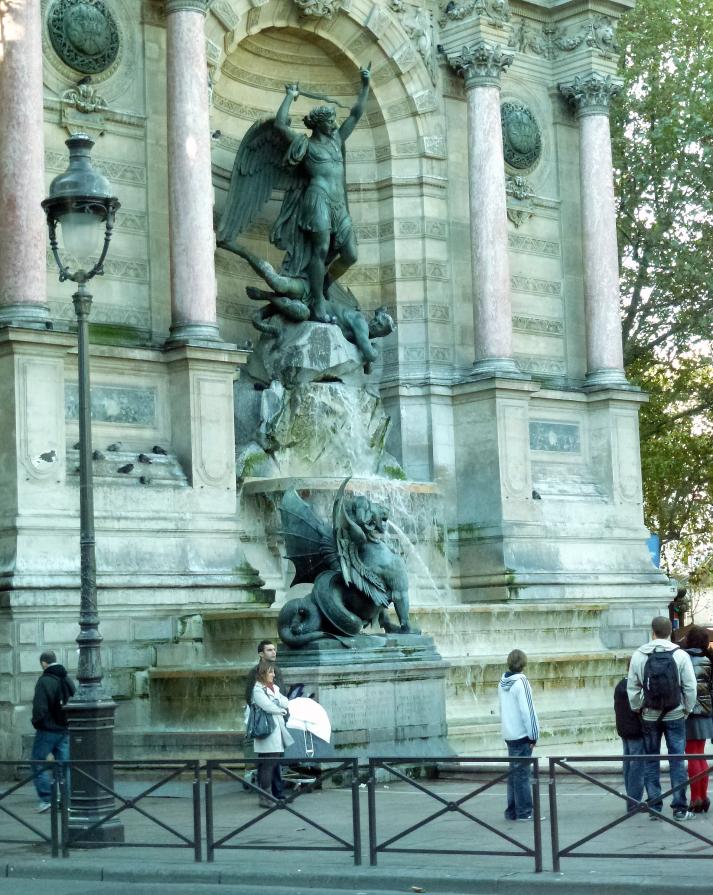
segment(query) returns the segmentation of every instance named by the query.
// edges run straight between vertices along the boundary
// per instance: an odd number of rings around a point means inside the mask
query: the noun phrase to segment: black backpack
[[[644,667],[643,684],[644,708],[660,711],[659,721],[668,712],[676,708],[681,704],[682,698],[679,670],[673,654],[679,649],[668,650],[662,647],[656,647],[649,656]]]

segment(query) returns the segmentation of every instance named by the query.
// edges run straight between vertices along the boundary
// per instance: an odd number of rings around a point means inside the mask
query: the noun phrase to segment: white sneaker
[[[673,812],[673,816],[674,820],[681,822],[691,820],[695,818],[695,814],[689,811],[685,810],[678,810]]]
[[[51,808],[51,803],[48,801],[40,801],[36,808],[36,813],[43,813],[47,811]]]

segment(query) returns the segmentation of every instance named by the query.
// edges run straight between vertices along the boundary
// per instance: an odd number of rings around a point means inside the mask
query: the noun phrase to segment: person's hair
[[[670,620],[663,616],[657,616],[652,619],[651,626],[654,637],[658,639],[668,639],[672,632],[672,625]]]
[[[525,667],[527,663],[527,657],[525,653],[518,649],[514,649],[509,654],[507,658],[507,665],[509,670],[513,672],[521,672]]]
[[[319,106],[312,109],[303,119],[304,124],[308,129],[313,130],[320,124],[325,124],[329,121],[334,119],[335,115],[334,109],[329,106]]]
[[[270,645],[275,645],[275,641],[268,639],[262,639],[256,648],[259,655],[263,652],[265,646]]]
[[[45,650],[40,656],[40,663],[45,663],[49,665],[56,663],[57,659],[55,652],[51,650]]]
[[[709,633],[707,629],[701,626],[693,625],[688,630],[686,636],[686,648],[698,648],[705,653],[708,651],[710,640]]]
[[[261,683],[266,683],[268,674],[271,669],[274,673],[275,667],[275,663],[265,660],[261,660],[257,669],[256,680]]]

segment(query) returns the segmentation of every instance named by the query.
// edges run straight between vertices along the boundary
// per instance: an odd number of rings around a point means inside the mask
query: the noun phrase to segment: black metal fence
[[[251,774],[246,773],[248,766],[261,763],[258,758],[254,762],[210,760],[206,762],[206,824],[207,860],[212,863],[217,849],[275,849],[275,843],[272,838],[263,844],[253,842],[247,843],[239,840],[240,835],[259,824],[267,817],[277,811],[285,811],[319,833],[324,841],[319,845],[294,845],[281,841],[279,850],[320,851],[344,851],[352,854],[355,866],[361,863],[361,827],[359,797],[358,759],[350,758],[342,760],[310,758],[307,762],[297,762],[293,759],[279,759],[280,766],[306,766],[321,770],[318,778],[308,779],[283,799],[277,799],[271,793],[263,792],[256,784]],[[345,777],[350,781],[351,797],[351,839],[345,838],[322,824],[296,806],[297,801],[325,783],[339,777]],[[256,816],[250,816],[243,822],[219,836],[215,832],[216,812],[214,796],[214,781],[219,775],[254,793],[272,804],[268,807],[262,807]]]
[[[509,767],[455,800],[445,798],[430,784],[407,773],[406,769],[420,763],[417,758],[373,758],[369,760],[368,795],[369,817],[369,848],[371,865],[377,865],[377,854],[387,852],[443,854],[461,854],[534,858],[535,872],[542,871],[542,854],[539,770],[538,759],[530,757],[512,757],[507,759]],[[532,846],[497,828],[470,809],[466,804],[499,784],[507,781],[509,770],[514,765],[530,765],[531,771],[533,842]],[[389,837],[379,842],[377,832],[378,807],[377,802],[377,771],[385,772],[423,795],[433,806],[433,810],[424,817],[395,832],[391,828]],[[435,849],[421,843],[412,846],[396,845],[418,830],[435,825],[446,816],[456,814],[483,830],[487,830],[504,844],[499,848],[461,848]],[[478,766],[481,771],[485,767],[503,764],[503,758],[477,758],[460,756],[437,759],[437,765],[456,765],[461,769]],[[389,827],[394,827],[392,815]],[[505,850],[505,843],[511,847]]]
[[[272,834],[264,840],[244,835],[268,818],[291,815],[313,834],[314,844],[280,844],[280,849],[343,852],[359,865],[362,858],[362,822],[360,810],[360,789],[367,788],[369,860],[375,866],[379,854],[399,853],[522,857],[533,861],[536,873],[543,869],[541,792],[544,786],[537,757],[407,757],[374,757],[361,766],[356,758],[280,760],[280,765],[310,769],[311,777],[303,778],[283,801],[259,789],[249,768],[258,765],[262,759],[127,761],[110,761],[117,776],[111,788],[101,783],[102,774],[93,775],[92,768],[109,762],[0,762],[0,775],[10,783],[0,783],[0,843],[24,846],[46,846],[53,857],[67,856],[71,849],[95,845],[94,832],[134,816],[126,828],[132,835],[107,842],[111,847],[174,848],[191,850],[194,861],[206,859],[211,862],[224,849],[274,849]],[[712,774],[713,766],[648,800],[632,801],[610,777],[594,770],[619,771],[622,761],[650,763],[652,756],[616,756],[550,757],[548,780],[552,869],[558,873],[564,858],[713,859],[713,839],[691,826],[654,810],[678,789]],[[515,763],[530,765],[534,820],[523,841],[492,817],[492,802],[481,811],[473,801],[507,781],[508,769]],[[665,850],[644,853],[640,847],[627,852],[618,843],[608,848],[601,841],[606,834],[635,817],[651,814],[697,841],[701,847],[688,851],[668,838]],[[578,792],[577,803],[569,807],[558,798],[558,783],[564,778],[594,787],[622,811],[581,836],[582,819],[587,817],[587,796]],[[97,816],[80,818],[70,807],[71,780],[79,775],[104,788],[110,808]],[[51,796],[47,822],[27,818],[28,790],[32,790],[35,771],[43,770],[51,777]],[[329,824],[301,798],[328,783],[345,796],[330,802]],[[475,786],[468,777],[468,790],[456,798],[443,790],[442,771],[478,772]],[[394,809],[394,799],[386,799],[386,778],[418,798],[419,809]],[[568,831],[571,811],[577,811],[579,833],[574,841],[563,842],[562,830]],[[450,824],[445,837],[449,847],[431,847],[439,824]],[[234,793],[242,790],[255,795],[255,800],[242,800],[236,824]],[[156,797],[178,794],[167,812]],[[657,761],[688,760],[694,756],[663,756]],[[438,769],[433,777],[417,770]],[[272,804],[259,808],[257,797]],[[421,832],[409,846],[407,836]],[[205,801],[201,802],[201,783],[205,784]],[[594,851],[584,847],[596,841]],[[453,819],[464,822],[456,829]],[[387,835],[378,837],[385,826]]]
[[[681,783],[661,791],[660,796],[646,800],[631,800],[625,793],[613,787],[591,772],[592,766],[598,763],[620,765],[624,762],[658,762],[660,774],[661,761],[680,760],[684,768],[687,760],[692,758],[705,760],[706,756],[674,755],[661,756],[640,755],[618,756],[578,756],[574,758],[549,758],[549,797],[553,872],[559,872],[562,857],[574,858],[701,859],[713,859],[713,853],[706,854],[687,850],[677,851],[674,845],[663,851],[645,852],[639,847],[628,852],[603,848],[595,851],[581,851],[583,846],[603,836],[611,830],[637,816],[647,814],[651,818],[670,825],[708,846],[713,846],[713,840],[700,833],[694,828],[669,817],[655,807],[677,791],[686,789],[690,784],[709,776],[713,771],[713,765],[689,779],[687,775]],[[564,846],[561,845],[560,824],[563,814],[558,803],[557,790],[557,779],[565,775],[585,781],[623,803],[622,814]],[[591,770],[587,771],[576,765],[586,765]]]

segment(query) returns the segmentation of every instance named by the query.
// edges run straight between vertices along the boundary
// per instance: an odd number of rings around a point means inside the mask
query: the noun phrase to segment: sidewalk
[[[298,815],[283,809],[273,811],[226,844],[239,843],[250,848],[216,850],[214,863],[207,863],[204,841],[202,863],[194,863],[192,848],[161,848],[177,838],[134,809],[123,813],[127,842],[152,842],[152,847],[71,850],[71,857],[52,859],[47,845],[12,844],[0,846],[0,894],[26,895],[36,890],[21,887],[20,879],[82,881],[82,887],[65,888],[52,882],[53,895],[88,892],[113,895],[120,880],[122,895],[138,895],[146,883],[186,884],[188,892],[209,895],[215,889],[239,895],[258,892],[273,895],[299,894],[308,891],[389,895],[398,892],[486,895],[527,891],[574,894],[598,892],[615,895],[640,892],[643,885],[654,894],[709,892],[713,875],[713,848],[663,821],[652,822],[645,816],[631,817],[582,849],[589,852],[611,851],[612,858],[562,858],[562,874],[552,873],[547,787],[543,784],[542,825],[544,872],[535,874],[533,857],[517,855],[515,846],[490,831],[486,825],[532,847],[533,824],[504,821],[505,784],[498,784],[462,805],[477,821],[450,810],[395,844],[410,851],[378,854],[378,866],[370,867],[366,788],[360,790],[363,865],[355,868],[351,852],[308,850],[336,844],[308,822],[312,820],[347,841],[352,839],[351,790],[329,789],[299,796],[292,804]],[[625,803],[583,780],[558,780],[560,846],[568,845],[621,815]],[[379,842],[443,809],[443,805],[406,783],[379,784],[376,791],[377,835]],[[146,812],[190,838],[193,832],[190,782],[173,782],[138,803]],[[255,795],[235,783],[216,783],[214,794],[215,838],[222,837],[260,813]],[[484,781],[471,779],[417,782],[447,800],[455,800],[480,787]],[[35,814],[33,792],[23,789],[12,798],[11,810],[38,829],[49,832],[49,816]],[[496,849],[512,853],[500,856],[427,854],[424,848],[446,851],[450,849]],[[0,839],[30,835],[8,816],[0,812]],[[713,839],[713,815],[699,815],[685,828]],[[135,797],[150,785],[142,781],[120,780],[116,786],[125,798]],[[656,856],[676,852],[683,860],[663,860]],[[619,779],[613,776],[608,781],[619,789]],[[651,858],[626,858],[644,853]]]

